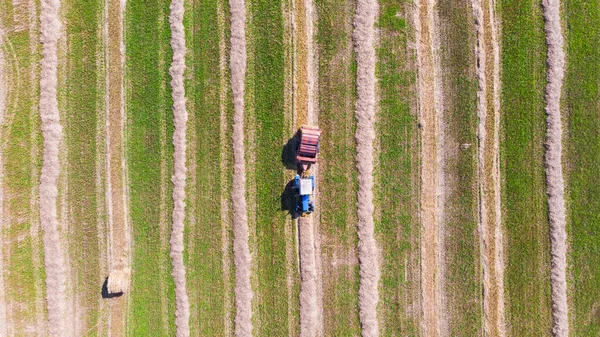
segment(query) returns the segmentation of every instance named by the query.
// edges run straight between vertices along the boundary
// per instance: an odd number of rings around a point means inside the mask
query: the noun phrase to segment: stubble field
[[[136,1],[112,0],[14,0],[0,2],[0,335],[113,336],[357,336],[597,336],[600,332],[600,223],[598,212],[600,69],[600,1],[429,0],[401,1],[378,0],[171,0]],[[299,218],[291,216],[289,184],[295,173],[293,135],[305,124],[317,125],[322,132],[318,163],[310,169],[316,177],[315,213]],[[108,275],[125,274],[124,294],[108,293]]]

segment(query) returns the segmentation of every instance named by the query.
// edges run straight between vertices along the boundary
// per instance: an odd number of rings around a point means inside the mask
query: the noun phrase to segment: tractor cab
[[[312,198],[315,186],[315,182],[313,174],[307,177],[301,177],[300,175],[296,175],[294,181],[294,188],[296,199],[296,204],[295,208],[297,213],[301,216],[305,214],[311,214],[314,210],[314,204]]]

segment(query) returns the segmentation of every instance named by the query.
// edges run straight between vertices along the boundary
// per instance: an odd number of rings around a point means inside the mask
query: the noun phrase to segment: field
[[[547,336],[595,336],[600,334],[600,183],[600,133],[598,129],[600,98],[600,1],[387,0],[163,0],[137,1],[13,0],[0,2],[0,335],[113,336]],[[291,181],[296,173],[295,150],[298,129],[308,123],[322,130],[318,163],[309,169],[316,179],[315,213],[296,217]]]

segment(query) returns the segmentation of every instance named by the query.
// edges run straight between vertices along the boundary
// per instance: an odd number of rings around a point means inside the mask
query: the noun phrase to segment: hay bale
[[[128,290],[130,278],[130,268],[124,268],[122,269],[112,270],[110,273],[108,278],[107,289],[110,294],[124,293]]]

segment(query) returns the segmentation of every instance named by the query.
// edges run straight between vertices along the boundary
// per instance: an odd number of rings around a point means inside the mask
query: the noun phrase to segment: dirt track
[[[477,72],[479,85],[478,96],[478,158],[480,209],[479,230],[481,238],[481,262],[483,271],[484,309],[484,329],[486,336],[505,336],[502,238],[500,204],[499,141],[498,135],[499,131],[499,50],[493,0],[482,1],[476,0],[472,2],[476,21],[477,35],[477,43],[476,50],[478,62]]]
[[[318,92],[317,84],[318,72],[317,68],[318,62],[318,57],[315,52],[317,49],[314,40],[315,13],[313,0],[304,0],[305,4],[306,14],[307,56],[307,76],[308,88],[307,97],[308,101],[307,110],[307,123],[310,125],[318,125],[318,109],[317,105],[318,99],[314,99]],[[322,336],[324,331],[323,322],[323,291],[322,272],[321,249],[321,241],[319,236],[320,228],[320,211],[319,207],[320,199],[320,192],[317,187],[314,198],[317,208],[312,219],[313,241],[315,258],[316,296],[316,309],[315,336]],[[319,165],[318,163],[313,166],[312,170],[316,180],[319,181]]]
[[[316,225],[318,221],[317,213],[311,216],[298,218],[298,235],[300,282],[300,336],[319,336],[323,335],[322,318],[322,311],[319,290],[321,289],[320,280],[317,269],[317,262],[320,258],[315,243],[317,232]],[[315,109],[313,105],[314,73],[312,67],[312,57],[314,57],[312,41],[312,0],[296,0],[295,17],[296,63],[294,77],[295,88],[294,92],[296,104],[294,106],[295,110],[296,130],[305,124],[313,125],[315,119],[314,114]],[[319,168],[315,165],[310,170],[316,176]],[[315,194],[314,199],[318,205],[318,201]]]
[[[184,11],[183,0],[172,0],[170,8],[171,12],[169,20],[171,25],[171,46],[173,50],[173,61],[170,69],[173,102],[174,123],[175,129],[173,137],[174,151],[174,174],[172,181],[174,185],[173,192],[174,207],[173,212],[173,224],[170,242],[171,246],[170,255],[172,259],[173,267],[172,273],[175,284],[176,305],[175,322],[177,327],[176,336],[190,336],[189,321],[190,312],[186,286],[185,267],[183,258],[184,242],[185,197],[186,175],[186,138],[187,116],[184,84],[185,58],[186,51],[183,21]]]
[[[438,188],[439,182],[438,169],[438,121],[439,117],[437,91],[436,87],[438,80],[435,73],[435,49],[433,37],[434,33],[434,4],[432,0],[424,2],[416,0],[415,24],[417,53],[419,105],[419,117],[422,129],[421,134],[421,221],[422,225],[421,234],[421,270],[422,312],[423,316],[421,326],[423,335],[430,336],[440,336],[440,330],[440,280],[441,276],[438,267],[440,265],[438,229]]]
[[[546,175],[551,247],[551,273],[553,328],[553,336],[569,336],[569,329],[566,272],[567,263],[566,258],[567,245],[566,240],[566,230],[563,169],[562,164],[562,127],[560,105],[562,86],[565,64],[565,56],[563,48],[564,42],[561,25],[560,10],[560,2],[556,0],[543,0],[543,6],[545,22],[546,42],[548,47],[547,58],[548,72],[547,76],[546,97],[547,128],[546,151],[545,155]]]
[[[252,300],[253,294],[250,279],[251,258],[248,244],[249,234],[246,195],[246,187],[244,137],[244,85],[246,69],[246,52],[245,29],[246,13],[244,0],[231,0],[230,4],[231,20],[231,47],[230,64],[234,111],[233,139],[234,171],[232,191],[233,207],[234,259],[235,269],[235,303],[236,307],[235,328],[235,336],[252,336]]]
[[[44,233],[43,237],[46,272],[48,322],[48,334],[52,336],[69,336],[73,335],[72,327],[67,319],[68,305],[66,294],[66,272],[65,257],[60,241],[57,216],[58,177],[60,172],[59,148],[63,135],[58,108],[57,95],[57,42],[60,36],[61,24],[59,20],[60,2],[56,0],[43,0],[41,8],[41,31],[42,53],[40,87],[40,111],[44,141],[43,160],[39,193],[40,203],[40,219]]]
[[[356,109],[357,127],[356,131],[357,151],[358,187],[358,254],[360,265],[359,314],[363,336],[378,336],[379,330],[377,315],[377,305],[379,300],[378,285],[380,275],[377,245],[374,238],[373,203],[373,142],[375,138],[374,125],[375,101],[375,65],[376,61],[375,48],[375,31],[374,27],[378,9],[377,1],[373,0],[358,0],[354,26],[354,39],[357,62],[357,98]]]
[[[306,217],[300,217],[298,220],[298,229],[299,243],[301,288],[300,293],[300,336],[317,336],[319,313],[317,299],[317,284],[316,261],[314,239],[313,219]]]

